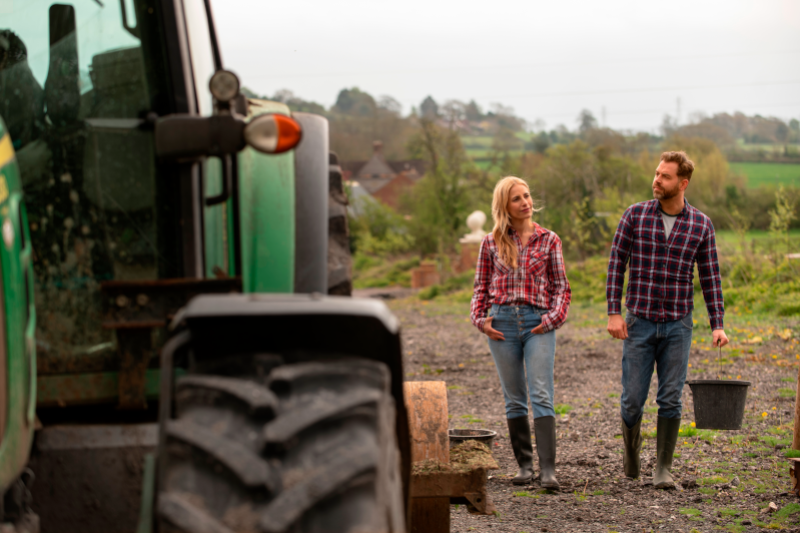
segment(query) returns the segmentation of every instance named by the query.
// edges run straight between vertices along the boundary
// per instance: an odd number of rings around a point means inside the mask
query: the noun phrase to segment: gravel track
[[[571,411],[557,417],[557,476],[563,488],[559,494],[541,490],[536,480],[529,488],[510,485],[516,468],[507,434],[501,388],[485,338],[467,321],[468,304],[421,302],[414,297],[389,301],[389,305],[402,322],[406,380],[446,380],[451,427],[489,428],[499,432],[493,452],[501,469],[493,473],[488,486],[498,512],[495,516],[470,515],[464,506],[451,506],[451,531],[554,532],[731,531],[760,531],[764,528],[800,531],[800,501],[792,494],[787,462],[783,448],[791,442],[794,399],[785,389],[794,389],[800,348],[795,339],[785,341],[772,331],[759,345],[731,344],[741,353],[724,366],[722,376],[753,381],[748,396],[745,425],[741,431],[702,432],[679,439],[673,471],[676,481],[687,486],[660,492],[648,484],[654,462],[655,438],[646,438],[642,453],[643,479],[634,481],[623,477],[619,410],[621,343],[610,338],[597,318],[581,326],[573,319],[558,331],[555,367],[555,404],[571,406]],[[716,379],[718,371],[713,354],[698,343],[691,350],[689,379]],[[655,378],[647,404],[643,428],[655,434]],[[688,385],[684,390],[685,432],[694,433],[692,396]],[[696,329],[694,337],[711,343],[709,329]],[[778,512],[761,512],[771,501],[777,505]]]

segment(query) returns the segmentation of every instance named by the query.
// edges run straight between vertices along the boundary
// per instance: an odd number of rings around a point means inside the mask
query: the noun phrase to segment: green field
[[[736,141],[736,151],[753,152],[761,152],[767,154],[783,155],[787,151],[795,154],[800,152],[800,144],[794,143],[745,143],[742,138]]]
[[[731,230],[716,230],[715,233],[717,242],[729,244],[731,243],[738,244],[739,238],[735,232]],[[749,242],[753,240],[760,242],[764,242],[774,237],[767,231],[761,230],[751,230],[746,233],[746,240]],[[800,230],[794,229],[789,231],[790,239],[793,241],[800,241]]]
[[[786,242],[783,238],[778,240],[767,231],[757,230],[752,230],[747,232],[746,237],[746,244],[747,248],[755,252],[768,253],[772,250],[785,250]],[[742,244],[737,234],[731,230],[716,230],[716,240],[718,249],[721,255],[738,254],[741,250]],[[800,230],[794,229],[789,231],[789,253],[800,253]]]
[[[763,186],[774,186],[783,185],[800,187],[800,163],[784,163],[739,162],[730,164],[731,171],[735,174],[745,177],[748,188],[757,188]],[[488,159],[492,154],[492,147],[493,137],[486,135],[476,135],[468,136],[464,135],[461,139],[468,156],[473,159],[478,167],[484,169],[490,165]],[[520,132],[515,135],[523,142],[528,142],[532,134]],[[749,149],[768,147],[771,149],[776,147],[769,145],[744,145]],[[514,156],[520,156],[524,150],[513,150],[510,154]]]
[[[467,155],[472,159],[477,167],[483,170],[488,169],[491,163],[490,158],[493,152],[492,149],[493,137],[486,135],[462,135],[461,139]],[[518,132],[514,135],[524,143],[530,140],[531,134],[524,132]],[[524,149],[510,151],[509,154],[516,157],[520,156],[524,153]]]
[[[765,185],[770,186],[787,185],[800,186],[800,164],[764,163],[757,163],[747,162],[745,163],[731,163],[730,167],[733,172],[747,178],[747,184],[748,188],[757,188]]]

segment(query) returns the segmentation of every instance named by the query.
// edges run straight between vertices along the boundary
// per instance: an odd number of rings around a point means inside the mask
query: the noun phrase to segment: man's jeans
[[[656,401],[659,407],[657,416],[665,418],[680,418],[682,409],[682,393],[687,371],[688,359],[692,338],[693,321],[691,312],[679,320],[657,323],[628,313],[625,320],[629,337],[623,341],[621,415],[628,428],[632,427],[641,419],[655,365],[658,376],[658,389]]]
[[[554,330],[543,334],[534,334],[530,331],[541,323],[541,316],[546,310],[526,305],[494,305],[488,315],[494,317],[490,327],[503,333],[505,341],[487,340],[498,372],[504,395],[507,419],[528,416],[528,391],[533,409],[534,417],[555,416],[553,405],[554,388],[553,379],[556,339]]]

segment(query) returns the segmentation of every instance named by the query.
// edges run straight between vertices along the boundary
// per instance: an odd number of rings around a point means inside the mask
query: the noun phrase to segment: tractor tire
[[[214,374],[191,374],[177,379],[174,394],[175,417],[166,423],[166,459],[157,506],[160,533],[303,532],[400,532],[406,529],[399,454],[395,437],[394,402],[389,390],[389,369],[382,363],[363,359],[325,360],[284,365],[278,356],[253,356],[255,370],[246,377]],[[238,365],[220,365],[223,374]]]
[[[347,211],[348,199],[343,186],[343,175],[337,156],[334,152],[330,152],[329,159],[329,199],[328,208],[329,214],[328,233],[328,294],[350,296],[352,295],[352,261],[350,247]]]

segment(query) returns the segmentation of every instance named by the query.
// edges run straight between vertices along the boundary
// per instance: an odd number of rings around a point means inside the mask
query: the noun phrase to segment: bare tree
[[[397,115],[401,115],[402,111],[402,104],[391,96],[387,95],[381,95],[378,100],[378,108],[389,112]]]
[[[448,100],[441,106],[440,111],[441,115],[449,124],[452,130],[455,123],[466,119],[466,104],[457,100]]]

